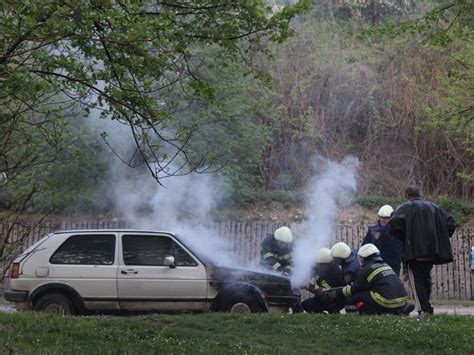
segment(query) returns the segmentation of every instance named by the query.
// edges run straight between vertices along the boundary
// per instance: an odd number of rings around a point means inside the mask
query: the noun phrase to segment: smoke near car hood
[[[181,239],[200,254],[219,265],[242,268],[242,261],[236,259],[233,252],[234,246],[232,241],[220,235],[213,226],[211,212],[223,199],[228,197],[228,188],[224,181],[216,174],[199,174],[193,173],[181,176],[174,176],[161,180],[161,186],[152,178],[149,171],[143,167],[131,168],[118,159],[110,159],[108,175],[113,195],[114,207],[132,228],[143,229],[164,230],[179,234]],[[314,175],[305,190],[306,201],[305,206],[306,219],[303,223],[291,225],[296,238],[293,256],[294,264],[293,285],[300,286],[309,278],[317,251],[324,246],[328,246],[334,235],[335,220],[338,204],[350,204],[350,199],[356,188],[356,173],[358,162],[355,157],[347,157],[339,163],[318,157],[314,159]],[[102,120],[99,127],[96,119],[90,121],[94,121],[94,131],[107,131],[108,146],[123,154],[134,151],[135,147],[128,127],[112,121]],[[259,265],[259,259],[251,263],[245,263],[245,268],[255,270],[263,271]]]
[[[352,198],[356,190],[356,175],[358,164],[358,159],[352,156],[347,156],[340,163],[317,157],[314,161],[314,168],[317,172],[310,181],[306,189],[305,214],[307,218],[302,224],[295,226],[296,241],[293,252],[294,270],[291,280],[294,286],[302,286],[311,276],[311,271],[315,263],[315,258],[319,249],[323,247],[330,247],[330,243],[334,240],[335,226],[338,206],[348,207],[352,202]]]

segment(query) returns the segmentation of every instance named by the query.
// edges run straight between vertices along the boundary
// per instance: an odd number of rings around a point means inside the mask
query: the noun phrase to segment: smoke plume
[[[334,237],[337,209],[338,205],[346,205],[351,202],[351,198],[356,188],[356,172],[358,164],[358,160],[354,157],[348,156],[340,163],[321,158],[316,159],[315,166],[319,173],[310,182],[307,188],[305,212],[307,219],[304,223],[295,227],[295,233],[298,237],[295,243],[293,254],[294,272],[291,278],[292,284],[296,287],[302,286],[310,277],[318,250],[322,247],[330,247],[330,243]]]

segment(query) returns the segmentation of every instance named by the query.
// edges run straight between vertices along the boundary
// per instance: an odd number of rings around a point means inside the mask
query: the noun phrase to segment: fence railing
[[[474,229],[460,229],[455,232],[451,240],[454,256],[454,262],[449,264],[435,266],[432,273],[433,288],[432,293],[432,298],[442,300],[474,300],[474,288],[473,275],[470,269],[470,250],[474,236]],[[276,223],[258,222],[247,223],[239,222],[219,222],[210,226],[219,236],[229,241],[233,255],[244,264],[257,259],[260,254],[260,243],[267,234],[272,232],[281,225]],[[0,224],[0,239],[7,231],[11,233],[10,242],[20,244],[16,249],[16,254],[30,246],[46,234],[59,230],[78,229],[105,229],[126,228],[130,227],[125,221],[110,220],[106,221],[58,222],[42,223],[33,227],[25,225],[12,225]],[[343,241],[354,248],[358,248],[367,230],[367,226],[355,225],[339,225],[335,227],[333,242]],[[23,242],[19,243],[19,239],[27,235]]]

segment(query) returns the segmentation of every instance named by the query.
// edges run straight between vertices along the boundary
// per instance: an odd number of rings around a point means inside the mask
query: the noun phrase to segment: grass
[[[111,316],[69,317],[29,313],[18,314],[0,313],[0,353],[79,353],[84,354],[101,353],[192,353],[219,354],[238,353],[294,354],[309,353],[335,354],[344,353],[387,353],[391,354],[410,353],[472,353],[474,349],[474,317],[438,316],[421,318],[338,316],[301,314],[293,315],[262,314],[250,315],[211,314],[193,315],[149,315],[122,317]]]

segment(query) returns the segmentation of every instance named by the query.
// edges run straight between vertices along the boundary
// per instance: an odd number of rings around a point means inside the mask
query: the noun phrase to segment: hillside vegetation
[[[175,135],[168,143],[185,141],[187,168],[213,174],[223,179],[229,192],[222,205],[242,207],[275,202],[295,206],[301,203],[305,185],[318,172],[317,157],[339,161],[349,154],[359,159],[358,178],[358,195],[375,196],[381,200],[398,200],[405,186],[413,182],[420,186],[424,194],[466,215],[473,197],[474,141],[472,84],[474,77],[474,46],[471,21],[463,21],[472,14],[472,6],[463,0],[455,0],[452,6],[436,12],[437,1],[336,1],[308,0],[285,12],[268,24],[277,33],[256,39],[252,37],[246,38],[238,45],[218,39],[203,41],[198,33],[188,52],[176,44],[176,51],[184,50],[185,64],[194,71],[181,79],[178,85],[167,87],[153,103],[164,116],[158,128]],[[111,212],[117,207],[113,197],[116,176],[139,174],[116,170],[114,161],[151,177],[148,153],[125,144],[122,133],[111,130],[97,122],[106,121],[107,112],[100,115],[82,102],[74,102],[69,111],[46,110],[25,116],[21,124],[1,138],[4,149],[0,153],[0,208],[16,211],[69,213],[74,212]],[[386,28],[389,23],[404,23],[419,18],[434,8],[432,18],[440,11],[446,21],[453,18],[452,26],[446,25],[440,33],[430,30],[429,23],[421,21],[425,27],[401,27],[397,37]],[[172,155],[160,141],[149,140],[134,131],[137,145],[158,150],[154,167],[159,170]],[[125,80],[131,77],[117,70],[137,70],[142,80],[148,79],[140,65],[165,65],[150,56],[149,63],[130,60],[114,62],[112,67]],[[223,12],[222,31],[230,31],[253,20],[246,14],[262,15],[264,2],[246,6],[239,23],[226,25],[231,19]],[[53,92],[56,86],[43,80],[35,90],[39,92],[47,85],[48,93],[60,101],[68,101],[64,91]],[[80,14],[94,19],[104,13],[104,9],[92,9]],[[85,41],[85,54],[104,54]],[[120,10],[111,9],[111,17],[120,24],[123,19]],[[123,41],[140,34],[139,25],[123,37]],[[145,104],[138,98],[124,97],[132,105]],[[114,119],[127,114],[110,106]],[[278,8],[289,1],[267,1]],[[49,118],[54,113],[55,120],[41,122],[41,117]],[[53,65],[71,65],[63,57],[60,62]],[[49,64],[46,51],[39,59]],[[180,40],[166,32],[170,40]],[[144,129],[137,117],[135,124]],[[228,56],[229,49],[238,55]],[[16,29],[8,27],[9,35]],[[157,26],[172,26],[156,22]],[[1,124],[10,127],[8,120]]]

